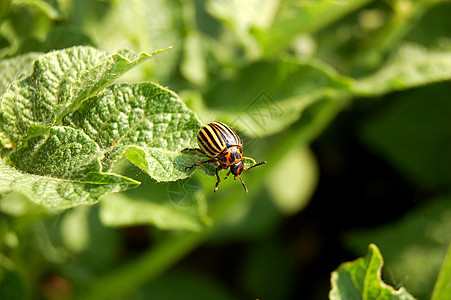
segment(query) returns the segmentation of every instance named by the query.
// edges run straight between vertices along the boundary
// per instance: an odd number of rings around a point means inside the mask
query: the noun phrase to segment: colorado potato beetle
[[[252,168],[266,163],[266,161],[258,163],[248,168],[244,168],[243,159],[244,159],[242,142],[238,135],[228,126],[226,124],[218,122],[212,122],[202,127],[198,133],[197,138],[197,142],[200,148],[186,148],[181,151],[197,151],[209,157],[209,160],[199,162],[185,168],[185,170],[199,166],[205,163],[212,163],[219,162],[219,166],[216,169],[216,177],[217,181],[214,187],[214,191],[216,191],[221,180],[218,174],[219,170],[231,168],[230,169],[225,178],[226,179],[231,172],[234,176],[234,179],[239,178],[247,194],[247,188],[240,176],[240,174]]]

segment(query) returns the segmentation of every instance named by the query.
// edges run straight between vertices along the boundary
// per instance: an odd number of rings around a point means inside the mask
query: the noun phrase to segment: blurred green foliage
[[[141,170],[124,161],[114,167],[113,171],[141,182],[140,188],[102,197],[98,205],[77,207],[61,211],[50,210],[34,203],[19,193],[2,194],[0,200],[0,299],[250,299],[319,299],[327,297],[330,285],[320,279],[307,289],[303,284],[320,272],[327,278],[340,261],[329,262],[330,255],[344,259],[364,254],[369,243],[376,243],[385,258],[384,280],[396,287],[403,286],[418,299],[429,299],[451,239],[450,219],[451,163],[451,104],[450,100],[451,58],[451,5],[440,0],[330,1],[254,0],[250,1],[104,0],[12,0],[0,2],[0,94],[4,94],[13,82],[19,82],[32,72],[32,63],[40,54],[73,46],[91,46],[113,53],[125,48],[137,53],[174,47],[140,64],[116,81],[123,82],[152,81],[175,91],[204,124],[214,120],[227,122],[243,136],[245,154],[269,163],[243,175],[250,194],[245,195],[239,183],[230,179],[222,181],[218,193],[213,193],[214,178],[198,171],[193,177],[173,182],[157,183]],[[314,196],[329,188],[321,184],[323,173],[343,163],[336,153],[329,154],[324,163],[309,146],[316,141],[329,142],[325,129],[332,130],[334,142],[346,149],[350,129],[359,147],[373,154],[410,187],[411,193],[393,201],[408,204],[394,216],[394,202],[375,203],[363,197],[357,205],[339,191],[326,191],[330,200]],[[355,225],[344,228],[335,236],[337,248],[325,250],[329,244],[310,227],[319,222],[335,233],[341,222]],[[445,281],[451,267],[448,259],[434,293],[450,297]],[[314,217],[304,211],[312,197],[323,213]],[[6,171],[0,177],[0,192],[6,190],[10,178]],[[315,220],[302,226],[297,221],[300,216]],[[315,259],[327,265],[322,269],[310,266]],[[328,204],[334,201],[343,209],[332,211]],[[374,221],[371,225],[357,223],[364,218]],[[344,118],[349,126],[344,128],[339,126]],[[374,194],[381,193],[380,186],[373,187]],[[8,156],[10,150],[3,149],[2,158]],[[387,194],[398,195],[396,188]]]

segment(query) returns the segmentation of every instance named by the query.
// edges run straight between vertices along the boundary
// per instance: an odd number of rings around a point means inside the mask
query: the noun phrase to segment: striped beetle
[[[230,127],[223,123],[217,122],[212,122],[202,127],[197,136],[197,142],[200,148],[186,148],[181,151],[197,151],[211,158],[211,159],[194,164],[185,168],[185,170],[199,166],[205,163],[210,163],[219,162],[219,165],[216,169],[216,175],[217,181],[214,187],[214,191],[216,191],[220,182],[220,178],[217,172],[223,169],[230,169],[225,178],[226,179],[231,172],[234,175],[234,179],[239,178],[247,194],[247,188],[240,176],[240,174],[252,168],[266,163],[266,161],[258,163],[246,169],[243,164],[243,148],[241,140],[239,137]]]

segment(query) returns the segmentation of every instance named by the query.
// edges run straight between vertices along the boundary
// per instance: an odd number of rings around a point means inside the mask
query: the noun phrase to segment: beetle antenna
[[[240,176],[237,176],[240,180],[244,188],[246,193],[248,193],[248,190],[245,184],[241,178]]]
[[[260,166],[261,165],[266,164],[266,161],[262,161],[262,162],[256,164],[244,170],[245,171],[246,171],[254,167]]]

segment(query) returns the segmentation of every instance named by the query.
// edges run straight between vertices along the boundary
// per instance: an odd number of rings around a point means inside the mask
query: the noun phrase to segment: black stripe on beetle
[[[212,123],[211,123],[213,127],[217,128],[221,133],[221,136],[225,142],[229,145],[240,145],[242,144],[240,139],[237,135],[231,128],[226,125],[222,123],[216,122]]]
[[[218,150],[214,150],[210,144],[209,145],[208,140],[202,137],[198,136],[198,139],[197,139],[199,147],[208,155],[206,156],[212,157],[216,156],[216,155],[218,152]]]
[[[198,139],[200,139],[205,147],[209,148],[211,153],[218,153],[224,148],[219,143],[214,137],[213,133],[208,130],[210,129],[205,128],[204,127],[198,135]]]

